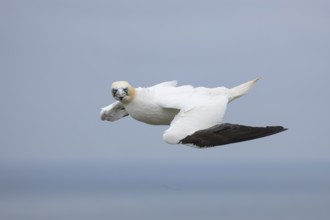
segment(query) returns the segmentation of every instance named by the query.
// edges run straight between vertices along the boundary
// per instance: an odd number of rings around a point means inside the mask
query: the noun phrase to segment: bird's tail
[[[255,79],[242,84],[233,88],[229,89],[229,95],[230,93],[229,102],[230,102],[246,94],[255,84],[260,78],[261,77],[259,77]]]

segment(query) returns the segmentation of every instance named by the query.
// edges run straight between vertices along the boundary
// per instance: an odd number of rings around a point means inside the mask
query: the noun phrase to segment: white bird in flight
[[[228,103],[240,97],[248,92],[255,84],[260,79],[258,78],[229,89],[225,87],[208,88],[202,87],[194,87],[189,85],[177,86],[177,81],[164,82],[147,88],[135,88],[125,81],[117,81],[112,84],[112,96],[118,101],[101,109],[101,120],[115,121],[129,115],[135,119],[142,122],[153,125],[171,125],[163,134],[164,141],[170,144],[184,144],[201,148],[210,147],[255,139],[275,134],[288,129],[278,126],[256,127],[225,123],[222,123],[223,119]]]

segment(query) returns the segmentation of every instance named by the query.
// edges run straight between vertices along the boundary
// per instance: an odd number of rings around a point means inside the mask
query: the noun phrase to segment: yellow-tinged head
[[[112,94],[115,99],[125,104],[130,102],[134,98],[135,94],[135,89],[126,81],[117,81],[112,83]]]

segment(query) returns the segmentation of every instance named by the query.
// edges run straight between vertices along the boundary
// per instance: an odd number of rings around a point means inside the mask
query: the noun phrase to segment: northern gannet
[[[170,144],[184,144],[201,148],[209,147],[245,141],[272,135],[288,129],[278,126],[254,127],[235,124],[223,123],[223,119],[228,103],[240,97],[248,92],[255,84],[260,79],[258,78],[229,89],[225,87],[208,88],[202,87],[194,87],[189,85],[177,86],[177,81],[164,82],[147,88],[135,88],[125,81],[118,81],[113,83],[111,88],[112,94],[116,102],[101,109],[101,120],[115,121],[129,115],[136,120],[153,125],[171,125],[163,134],[164,141]]]

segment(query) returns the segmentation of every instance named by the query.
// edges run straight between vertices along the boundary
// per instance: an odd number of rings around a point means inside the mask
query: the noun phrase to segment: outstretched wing
[[[204,89],[200,89],[193,95],[192,102],[185,102],[185,105],[174,118],[169,128],[164,133],[163,138],[167,143],[174,144],[182,144],[193,145],[197,147],[202,148],[228,144],[233,143],[255,139],[275,134],[286,130],[288,130],[280,126],[256,127],[230,124],[222,124],[222,122],[230,96],[230,93],[224,88],[211,92]]]
[[[196,90],[190,99],[183,102],[184,106],[180,110],[171,123],[170,127],[164,132],[163,139],[168,143],[173,144],[177,144],[181,142],[181,140],[197,131],[206,129],[221,123],[225,113],[227,106],[229,98],[228,90],[224,88],[221,88],[216,91],[207,90],[203,88],[199,88],[201,89]]]
[[[185,144],[191,144],[201,148],[211,147],[239,142],[255,139],[271,135],[287,130],[281,126],[254,127],[234,124],[225,123],[225,124],[216,125],[207,129],[197,131],[191,135],[188,136],[182,139],[180,143]]]
[[[125,108],[123,104],[118,101],[108,106],[102,108],[100,114],[101,120],[114,121],[118,120],[124,117],[129,115]]]

